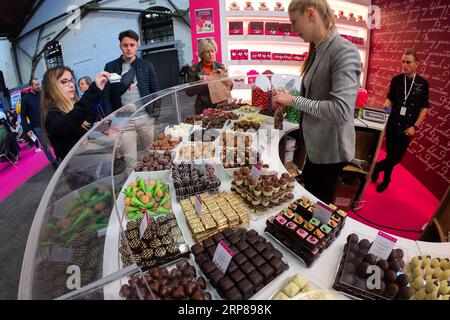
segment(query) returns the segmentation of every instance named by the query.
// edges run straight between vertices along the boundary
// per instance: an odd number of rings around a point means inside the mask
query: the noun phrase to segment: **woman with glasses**
[[[110,74],[106,72],[102,72],[96,76],[95,82],[90,85],[88,90],[84,93],[83,97],[79,100],[76,94],[73,73],[69,67],[59,66],[50,69],[46,72],[43,79],[41,99],[41,119],[45,134],[50,141],[53,147],[58,160],[61,161],[78,141],[87,131],[83,125],[93,111],[91,106],[101,98],[103,89],[109,78]]]

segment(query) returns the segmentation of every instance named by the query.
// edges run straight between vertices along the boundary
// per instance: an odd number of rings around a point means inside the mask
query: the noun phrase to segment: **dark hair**
[[[85,81],[88,86],[92,83],[92,79],[88,76],[85,76],[81,77],[78,81],[78,86],[79,86],[81,81],[84,80],[85,80]]]
[[[133,39],[137,41],[139,41],[139,36],[135,31],[131,30],[127,30],[122,32],[119,34],[119,39],[120,43],[123,39],[123,38],[128,37]]]
[[[29,85],[32,86],[34,81],[38,81],[40,80],[36,78],[32,78],[29,82]]]
[[[411,48],[409,48],[404,51],[404,55],[412,55],[417,63],[419,60],[418,54],[417,51]]]

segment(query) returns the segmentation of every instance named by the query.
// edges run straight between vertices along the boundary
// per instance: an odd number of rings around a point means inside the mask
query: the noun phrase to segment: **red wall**
[[[449,22],[450,12],[450,0],[374,0],[373,4],[381,7],[381,29],[371,31],[371,45],[367,86],[369,97],[368,105],[383,106],[391,78],[395,75],[402,72],[400,62],[403,50],[409,47],[415,48],[419,54],[420,63],[418,73],[426,78],[430,85],[430,109],[423,125],[413,140],[407,153],[403,159],[402,164],[414,175],[439,199],[443,197],[450,183],[450,43],[450,26]],[[393,179],[396,179],[394,170]]]

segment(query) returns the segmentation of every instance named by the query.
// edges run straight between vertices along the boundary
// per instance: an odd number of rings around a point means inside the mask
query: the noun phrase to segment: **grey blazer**
[[[303,111],[300,121],[300,125],[304,140],[308,158],[313,164],[327,164],[349,162],[355,157],[355,141],[354,110],[358,92],[361,69],[360,55],[355,45],[342,37],[335,31],[323,44],[323,48],[317,53],[316,58],[310,69],[310,80],[306,87],[302,86],[301,94],[306,98],[319,101],[320,119]]]

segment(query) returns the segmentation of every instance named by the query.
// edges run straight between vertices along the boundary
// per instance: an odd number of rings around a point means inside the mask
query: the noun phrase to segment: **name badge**
[[[406,112],[407,108],[405,107],[401,107],[400,114],[401,116],[405,116],[406,114]]]

